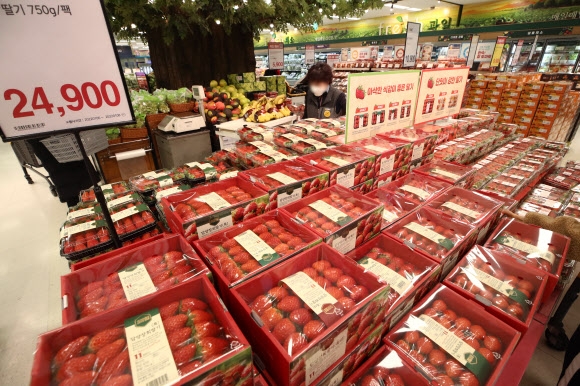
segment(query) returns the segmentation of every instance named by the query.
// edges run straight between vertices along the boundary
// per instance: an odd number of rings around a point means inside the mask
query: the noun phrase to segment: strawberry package
[[[511,176],[518,176],[523,178],[529,181],[533,179],[537,174],[537,172],[535,169],[527,167],[518,163],[508,170],[507,173]]]
[[[260,141],[255,141],[251,142],[236,142],[235,153],[238,157],[243,165],[250,168],[269,164],[282,161],[286,159],[285,155],[275,150],[269,145]]]
[[[549,185],[543,184],[538,184],[530,193],[530,195],[534,196],[548,199],[561,202],[567,202],[571,192],[571,191],[560,189]]]
[[[562,212],[563,215],[570,216],[578,218],[580,218],[580,204],[575,202],[571,202],[566,205]]]
[[[546,273],[538,270],[529,262],[517,260],[505,253],[486,249],[480,246],[474,246],[443,281],[445,285],[467,298],[478,302],[489,312],[522,333],[527,331],[540,304],[547,279]]]
[[[524,200],[524,202],[532,204],[556,211],[560,211],[564,207],[564,203],[558,200],[554,200],[546,197],[541,197],[536,195],[530,194]]]
[[[559,212],[551,209],[546,208],[542,206],[531,203],[524,200],[520,204],[518,208],[515,213],[521,216],[525,216],[529,213],[539,213],[548,216],[553,217],[557,217]]]
[[[251,341],[255,357],[268,369],[276,369],[269,374],[278,385],[309,385],[348,352],[354,348],[379,326],[384,317],[384,305],[387,299],[388,288],[373,275],[365,272],[353,262],[326,244],[320,244],[281,263],[232,289],[233,301],[231,307],[237,321]],[[316,360],[322,356],[327,358],[322,361]]]
[[[390,286],[390,290],[388,298],[386,317],[383,333],[399,321],[401,317],[433,287],[439,279],[440,273],[440,266],[432,260],[414,251],[407,246],[399,243],[383,234],[347,254],[347,256],[355,261],[365,270],[374,274]]]
[[[463,223],[453,218],[441,216],[440,213],[423,207],[409,214],[397,222],[388,227],[384,232],[389,236],[431,258],[442,265],[442,275],[446,275],[455,264],[461,254],[473,245],[477,236],[475,228],[468,224]]]
[[[437,179],[414,173],[410,173],[410,174],[385,185],[381,189],[392,192],[420,205],[431,200],[453,185]]]
[[[340,384],[348,386],[377,386],[381,385],[390,386],[426,386],[429,384],[423,376],[411,366],[405,363],[401,358],[397,352],[387,346],[382,346],[366,361],[359,367],[346,379]]]
[[[335,132],[335,135],[339,135],[344,134],[345,122],[341,118],[335,119],[323,119],[310,118],[302,120],[302,121],[314,126],[317,128],[322,128],[331,130]]]
[[[194,243],[195,247],[200,254],[205,257],[217,281],[217,287],[225,300],[229,301],[229,289],[283,261],[321,242],[321,237],[292,220],[287,214],[280,211],[274,210],[256,218],[251,219],[220,232],[207,237]]]
[[[217,169],[210,163],[191,162],[177,167],[173,169],[174,175],[179,180],[184,179],[192,186],[207,182],[208,181],[213,181],[217,179]]]
[[[410,163],[411,159],[411,145],[409,144],[394,143],[385,139],[375,136],[350,143],[346,146],[360,152],[366,152],[375,155],[375,161],[374,172],[375,176],[382,175],[392,171]]]
[[[417,208],[417,204],[415,202],[408,199],[404,196],[399,195],[394,192],[380,188],[367,194],[366,197],[367,197],[384,205],[384,210],[382,216],[381,230],[385,228],[389,225],[395,222]]]
[[[130,385],[137,384],[157,385],[179,383],[204,384],[216,384],[218,379],[226,381],[231,385],[248,386],[253,385],[251,348],[229,314],[224,308],[207,277],[200,276],[170,290],[133,301],[127,305],[40,335],[34,357],[30,384],[34,386],[47,385]]]
[[[80,217],[88,216],[102,213],[100,205],[95,201],[88,202],[81,202],[74,206],[68,208],[67,213],[67,220],[73,220]]]
[[[329,176],[330,186],[338,184],[348,188],[358,185],[366,180],[374,178],[375,174],[374,170],[375,162],[375,156],[370,154],[354,150],[346,146],[340,146],[331,149],[327,149],[311,154],[302,156],[298,158],[299,161],[314,166],[323,170],[329,172]]]
[[[113,245],[110,235],[110,231],[102,214],[95,214],[78,217],[65,221],[60,230],[60,254],[69,260],[74,261],[100,252],[105,250]]]
[[[137,191],[141,194],[150,195],[155,188],[173,185],[176,182],[184,182],[185,178],[183,174],[179,172],[175,175],[172,171],[166,170],[157,170],[129,178],[129,182],[133,190]]]
[[[238,176],[210,184],[202,185],[181,193],[177,193],[161,199],[161,207],[170,228],[173,232],[182,234],[191,242],[230,227],[244,220],[252,218],[264,213],[268,202],[268,194],[247,180]]]
[[[273,141],[273,144],[290,149],[300,154],[309,154],[319,150],[325,149],[327,147],[325,143],[321,142],[317,139],[309,138],[308,135],[297,132],[289,132],[284,134],[276,135]]]
[[[95,263],[83,269],[77,270],[61,277],[61,294],[63,307],[62,314],[63,325],[77,320],[101,313],[110,309],[117,308],[137,299],[155,292],[167,289],[189,280],[198,275],[209,274],[207,267],[182,236],[178,235],[172,235],[134,249],[113,251],[107,260]]]
[[[245,124],[243,128],[237,130],[238,135],[242,141],[249,142],[255,141],[272,142],[273,136],[273,131],[265,125],[256,124],[258,125],[247,126]]]
[[[434,157],[434,154],[431,154],[424,157],[417,159],[413,160],[409,165],[409,171],[412,171],[416,169],[421,166],[423,166],[429,164],[433,161]]]
[[[557,283],[565,261],[570,242],[569,238],[560,234],[540,228],[536,226],[519,222],[513,219],[506,219],[501,220],[498,226],[485,243],[485,247],[493,250],[497,250],[532,262],[534,266],[548,273],[548,282],[545,289],[544,300],[551,294]]]
[[[405,128],[392,131],[386,133],[378,134],[379,137],[387,139],[387,140],[405,144],[410,143],[412,144],[411,155],[411,161],[433,153],[437,142],[437,135],[435,134],[428,133],[417,131],[412,128]]]
[[[186,191],[192,188],[187,184],[175,184],[171,186],[161,187],[154,189],[154,194],[150,198],[153,204],[161,200],[161,198],[169,196],[173,194]],[[147,201],[146,197],[142,197]]]
[[[414,172],[432,177],[457,186],[468,188],[470,188],[473,182],[475,170],[470,167],[459,165],[437,160],[416,168]]]
[[[288,205],[281,209],[293,218],[322,237],[324,241],[342,253],[346,253],[380,233],[383,206],[379,203],[364,196],[340,186],[335,186]]]
[[[442,212],[447,216],[468,224],[476,228],[477,238],[477,242],[483,241],[487,235],[490,228],[500,216],[501,202],[479,193],[461,188],[453,187],[439,196],[430,201],[426,206],[434,210]]]
[[[575,187],[579,184],[579,181],[571,176],[562,175],[558,169],[550,174],[544,177],[543,182],[549,185],[551,185],[562,189],[569,190]]]
[[[107,203],[108,208],[115,230],[121,241],[129,240],[143,233],[153,229],[156,225],[156,220],[148,205],[136,197],[136,194],[127,194],[112,200]]]
[[[486,191],[490,191],[498,195],[509,197],[514,197],[524,186],[524,180],[517,178],[517,176],[513,177],[504,174],[500,174],[500,175],[494,178],[484,186],[482,190]]]
[[[133,245],[138,243],[152,241],[157,236],[162,235],[162,230],[158,227],[157,227],[152,230],[144,233],[141,235],[134,238],[135,239],[128,240],[122,243],[123,246]]]
[[[245,171],[239,174],[239,176],[248,180],[269,193],[269,203],[266,210],[271,210],[282,207],[309,195],[315,193],[328,187],[328,173],[313,166],[307,165],[294,160],[292,161],[286,161]]]
[[[283,154],[288,158],[286,159],[292,160],[300,156],[300,154],[293,150],[289,148],[281,146],[273,145],[273,149]]]
[[[110,184],[101,185],[101,189],[106,199],[111,196],[122,193],[129,192],[130,189],[127,183],[123,181]],[[84,190],[80,192],[80,202],[84,203],[97,202],[94,190],[91,187],[90,189]]]
[[[401,355],[404,361],[424,374],[433,384],[444,385],[494,385],[515,347],[520,335],[515,329],[489,314],[475,302],[466,299],[449,288],[439,284],[387,335],[387,343]]]
[[[351,190],[362,194],[365,195],[372,191],[373,189],[374,183],[374,179],[370,179],[358,185],[348,188]]]

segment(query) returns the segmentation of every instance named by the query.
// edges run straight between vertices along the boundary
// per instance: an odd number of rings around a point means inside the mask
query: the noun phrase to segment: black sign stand
[[[111,238],[114,244],[115,248],[119,248],[122,246],[118,236],[108,209],[106,200],[101,188],[98,184],[100,179],[99,179],[89,158],[86,152],[80,136],[80,132],[78,131],[73,133],[79,146],[86,168],[91,180],[96,198],[102,210],[102,212],[110,232]]]

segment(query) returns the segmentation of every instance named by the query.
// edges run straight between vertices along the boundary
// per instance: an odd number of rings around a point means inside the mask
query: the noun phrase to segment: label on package
[[[462,272],[468,276],[469,280],[473,282],[475,279],[485,284],[513,300],[514,300],[527,310],[529,304],[531,304],[530,300],[520,291],[513,287],[510,282],[505,282],[487,273],[472,266],[467,267],[469,268],[461,268]]]
[[[213,165],[212,165],[208,163],[190,162],[192,163],[187,163],[186,166],[193,168],[193,167],[197,167],[201,169],[204,173],[206,179],[210,179],[214,178],[217,174],[217,172]]]
[[[109,201],[107,204],[107,208],[111,208],[117,206],[130,202],[134,201],[134,199],[133,195],[128,195]]]
[[[430,194],[426,191],[416,187],[409,185],[404,185],[400,187],[400,189],[414,194],[419,197],[423,200],[426,200],[429,196]]]
[[[551,192],[549,191],[544,190],[540,189],[534,189],[532,193],[532,195],[545,198],[551,195]]]
[[[383,174],[392,171],[394,167],[395,155],[393,154],[389,157],[382,157],[380,160],[380,169],[379,174]]]
[[[321,149],[325,149],[327,146],[323,143],[319,141],[312,139],[302,139],[302,143],[303,142],[307,143],[315,147],[315,149],[319,150]]]
[[[526,253],[528,258],[539,258],[543,259],[547,261],[551,264],[554,264],[556,256],[552,252],[548,251],[542,250],[536,246],[519,240],[509,235],[507,236],[500,236],[496,237],[494,241],[500,244],[505,245]]]
[[[412,281],[409,280],[405,277],[399,274],[393,270],[371,258],[363,258],[357,263],[367,270],[378,276],[386,282],[394,290],[400,295],[404,295],[412,285]]]
[[[133,215],[134,214],[139,213],[148,209],[147,205],[143,204],[142,204],[128,208],[125,209],[113,214],[111,214],[111,218],[113,222],[115,222]]]
[[[166,197],[172,194],[183,191],[181,190],[183,189],[179,186],[175,186],[168,189],[163,190],[156,193],[155,197],[157,201],[161,200],[161,198]]]
[[[60,238],[67,237],[78,233],[97,228],[99,223],[103,224],[99,226],[104,226],[104,219],[100,221],[92,221],[79,224],[68,227],[63,227],[60,231]]]
[[[67,214],[67,220],[70,220],[81,217],[94,214],[95,212],[95,207],[89,207],[91,208],[87,208],[74,211]]]
[[[408,323],[412,325],[413,329],[420,331],[475,375],[481,384],[485,384],[487,379],[491,373],[492,369],[490,364],[485,357],[467,343],[427,315],[422,315],[418,317],[411,316]]]
[[[344,369],[342,369],[335,374],[326,382],[325,381],[326,386],[338,386],[342,384],[343,378],[343,373]]]
[[[509,182],[509,181],[504,180],[500,179],[497,179],[493,182],[496,182],[509,187],[513,187],[512,188],[517,186],[517,184]]]
[[[322,128],[317,128],[312,131],[319,133],[320,133],[328,137],[334,136],[337,135],[336,132],[333,131],[328,129]]]
[[[383,153],[388,151],[389,149],[382,147],[374,145],[365,145],[364,148],[365,148],[378,153]]]
[[[310,125],[297,123],[298,124],[294,124],[294,126],[304,129],[304,130],[308,135],[314,128],[315,130],[315,127]]]
[[[152,293],[156,291],[156,288],[144,264],[141,262],[117,272],[122,285],[123,290],[128,301],[131,301]]]
[[[332,163],[338,166],[345,166],[350,164],[351,162],[333,156],[329,156],[329,157],[322,158],[325,159],[327,161]]]
[[[543,198],[541,199],[537,199],[538,203],[542,205],[543,206],[554,209],[559,209],[562,205],[563,204],[558,201]]]
[[[273,159],[274,161],[279,162],[287,159],[287,157],[283,154],[275,150],[271,149],[260,149],[259,153],[263,154]]]
[[[219,180],[220,181],[225,180],[227,179],[236,177],[238,175],[238,171],[236,170],[237,171],[233,171],[225,173],[220,175]]]
[[[356,246],[357,228],[355,227],[349,231],[345,236],[340,236],[340,232],[336,238],[332,240],[332,247],[342,253],[345,254],[353,250]]]
[[[291,141],[293,143],[297,143],[301,141],[302,139],[301,137],[295,136],[297,135],[290,133],[286,133],[288,134],[283,134],[282,137],[287,139]]]
[[[398,219],[399,217],[399,215],[393,212],[389,211],[385,209],[382,216],[384,220],[388,222],[392,222]]]
[[[352,165],[348,166],[337,169],[336,173],[337,173],[336,177],[337,179],[336,183],[339,185],[349,188],[353,186],[354,186],[355,174],[355,167]]]
[[[434,242],[444,247],[445,249],[450,250],[454,247],[454,243],[449,239],[438,233],[419,224],[415,222],[411,222],[403,226],[406,228],[425,237]]]
[[[448,201],[441,205],[442,207],[446,207],[452,210],[457,212],[468,216],[474,219],[476,219],[479,217],[480,213],[476,211],[471,210],[455,203],[451,202]]]
[[[261,141],[253,141],[248,143],[254,146],[260,150],[267,150],[272,149],[271,146]]]
[[[422,143],[418,145],[416,143],[415,145],[412,152],[412,160],[418,159],[422,157],[423,155],[424,145],[426,144]]]
[[[260,265],[264,266],[277,259],[281,256],[258,236],[251,230],[248,230],[234,237],[234,241],[235,240],[256,260],[257,260]]]
[[[331,295],[327,292],[315,281],[304,272],[300,271],[281,280],[303,301],[318,315],[327,326],[331,324],[342,316],[344,312],[342,305]]]
[[[279,172],[277,172],[273,173],[267,174],[267,176],[283,184],[291,184],[297,182],[297,180],[283,173]]]
[[[342,332],[333,338],[332,342],[328,347],[324,348],[324,345],[318,345],[317,350],[305,360],[305,375],[306,377],[305,382],[306,386],[310,385],[323,373],[334,364],[346,353],[346,349],[348,334],[348,329],[345,328]]]
[[[141,177],[154,179],[163,177],[168,176],[168,174],[164,172],[159,172],[159,173],[155,171],[151,171],[143,174],[141,175],[143,176]]]
[[[277,200],[278,208],[282,207],[298,200],[302,198],[303,191],[302,190],[302,183],[296,183],[294,184],[285,186],[278,189],[277,192],[278,193]]]
[[[209,205],[214,211],[217,210],[221,209],[226,208],[232,205],[215,192],[211,192],[211,193],[204,195],[200,196],[197,201],[203,202]]]
[[[164,187],[173,185],[174,181],[173,180],[170,176],[164,176],[166,177],[161,177],[157,178],[160,187]]]
[[[342,226],[352,221],[352,218],[343,212],[321,200],[319,200],[309,204],[309,206],[319,212],[332,221]]]
[[[459,180],[461,177],[460,175],[444,170],[438,168],[434,168],[430,170],[432,171],[431,172],[439,175],[447,177],[455,181]]]
[[[133,385],[138,386],[145,386],[169,384],[180,378],[170,347],[160,314],[158,309],[156,308],[139,315],[126,319],[124,323],[127,345],[129,352],[130,363]]]

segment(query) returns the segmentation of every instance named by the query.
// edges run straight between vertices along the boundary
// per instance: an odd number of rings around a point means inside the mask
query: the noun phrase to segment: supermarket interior
[[[2,4],[0,17],[0,171],[3,181],[0,199],[5,204],[1,223],[0,384],[41,386],[186,385],[247,386],[423,385],[442,386],[580,385],[580,244],[580,6],[577,0],[299,0],[229,0],[217,3],[203,0],[87,0],[70,6],[47,0],[42,5]]]

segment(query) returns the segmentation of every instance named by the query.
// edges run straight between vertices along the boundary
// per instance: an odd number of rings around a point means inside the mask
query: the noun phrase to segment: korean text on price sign
[[[0,11],[0,53],[0,127],[3,140],[8,141],[16,138],[49,136],[53,132],[113,126],[132,123],[134,118],[115,48],[104,14],[103,3],[98,0],[89,0],[68,3],[55,0],[44,0],[33,5],[19,0],[2,4]]]
[[[284,44],[276,42],[268,42],[268,55],[269,69],[277,69],[284,70]]]

